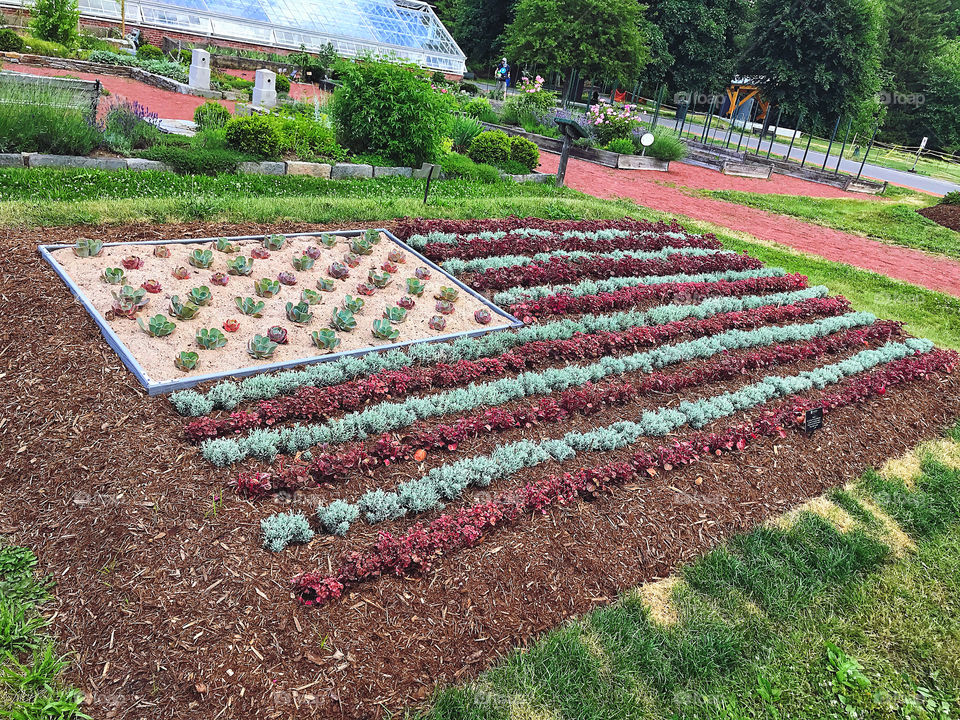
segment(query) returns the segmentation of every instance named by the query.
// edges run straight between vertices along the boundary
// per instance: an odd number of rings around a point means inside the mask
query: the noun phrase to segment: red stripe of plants
[[[719,241],[701,236],[689,235],[682,238],[671,237],[663,232],[653,237],[646,233],[607,239],[598,239],[571,237],[556,235],[547,237],[512,233],[496,240],[480,238],[463,239],[456,243],[438,242],[426,244],[421,252],[432,261],[439,262],[453,258],[467,260],[502,255],[506,247],[511,254],[528,255],[549,251],[590,251],[599,253],[620,250],[655,251],[670,247],[688,247],[710,249],[719,249],[723,246]]]
[[[534,229],[560,233],[567,231],[594,232],[613,228],[636,232],[677,233],[690,237],[690,233],[674,220],[668,223],[661,221],[656,222],[626,218],[617,220],[561,221],[545,220],[541,218],[521,218],[513,215],[507,218],[472,220],[427,219],[414,218],[399,221],[393,232],[400,240],[405,240],[414,235],[436,232],[463,235],[485,232],[509,232],[522,229]],[[710,233],[701,236],[709,240],[716,240],[715,234]]]
[[[747,255],[719,253],[705,256],[672,255],[663,259],[653,259],[590,257],[573,260],[557,257],[547,261],[501,268],[490,268],[473,275],[469,283],[476,290],[500,290],[513,287],[565,283],[584,278],[604,279],[622,276],[667,275],[755,269],[762,267],[762,262]]]
[[[322,452],[308,464],[297,463],[273,472],[240,473],[237,479],[237,490],[242,496],[255,498],[272,491],[304,487],[310,481],[321,483],[342,481],[355,472],[370,473],[379,466],[388,466],[413,459],[421,462],[427,451],[453,452],[464,440],[485,434],[547,423],[562,423],[572,415],[591,416],[606,407],[626,405],[651,392],[670,393],[735,377],[745,371],[781,365],[835,353],[841,350],[873,343],[883,344],[893,337],[903,337],[902,323],[884,320],[866,328],[848,330],[837,335],[796,344],[782,344],[735,356],[727,356],[681,372],[649,374],[640,383],[618,382],[591,384],[562,392],[557,398],[549,396],[513,409],[493,408],[397,439],[388,432],[373,441],[348,444],[333,452]]]
[[[629,460],[553,476],[501,494],[495,498],[439,517],[426,526],[418,521],[408,533],[398,537],[383,531],[370,551],[349,553],[336,572],[330,575],[314,572],[301,574],[292,580],[293,590],[304,604],[315,605],[340,597],[345,587],[385,575],[408,576],[420,573],[435,559],[474,545],[497,528],[535,511],[545,512],[552,505],[566,505],[581,497],[592,498],[618,484],[671,470],[676,466],[693,464],[703,457],[741,450],[760,437],[785,437],[787,428],[800,428],[805,410],[821,407],[827,412],[885,394],[887,388],[911,381],[936,372],[952,372],[960,358],[955,351],[936,350],[923,355],[907,357],[867,374],[849,379],[833,392],[820,394],[816,399],[792,398],[772,408],[754,421],[731,427],[720,433],[700,433],[687,440],[636,453]]]
[[[846,298],[838,296],[834,298],[813,298],[788,306],[769,305],[749,310],[721,314],[705,319],[690,318],[661,325],[636,327],[622,332],[607,331],[593,334],[578,334],[566,340],[536,341],[522,345],[496,357],[431,366],[382,371],[367,377],[332,386],[300,388],[294,395],[259,401],[255,410],[233,412],[222,418],[203,417],[190,422],[185,429],[186,438],[195,441],[272,425],[285,420],[319,420],[329,418],[336,412],[357,410],[372,401],[396,398],[407,394],[432,388],[447,388],[480,380],[499,377],[543,364],[551,360],[575,361],[606,356],[616,351],[632,351],[644,347],[651,347],[682,335],[706,336],[732,329],[754,328],[767,323],[777,323],[813,317],[838,315],[849,311],[850,305]]]

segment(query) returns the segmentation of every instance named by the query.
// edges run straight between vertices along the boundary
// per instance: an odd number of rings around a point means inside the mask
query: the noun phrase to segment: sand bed
[[[305,361],[342,353],[466,332],[509,327],[508,319],[492,311],[490,324],[484,326],[475,319],[474,312],[487,306],[459,287],[459,296],[443,330],[435,330],[427,323],[438,314],[434,297],[441,286],[456,287],[451,279],[382,233],[370,255],[363,255],[346,279],[336,279],[333,292],[319,291],[316,281],[330,277],[328,270],[332,262],[344,262],[351,238],[337,235],[334,247],[323,247],[319,235],[288,237],[281,250],[272,250],[268,258],[254,259],[251,276],[228,275],[226,287],[210,282],[214,272],[227,273],[227,263],[240,255],[250,258],[253,248],[264,248],[262,239],[230,239],[237,251],[229,254],[216,250],[214,242],[170,243],[164,246],[170,251],[169,258],[154,255],[155,245],[128,243],[107,246],[94,258],[78,258],[71,248],[55,249],[50,253],[114,331],[152,384],[301,360]],[[113,294],[122,287],[102,280],[104,268],[123,268],[122,260],[132,255],[144,260],[141,268],[124,270],[124,284],[137,288],[150,279],[160,282],[161,292],[147,295],[149,302],[138,314],[145,324],[159,312],[177,325],[170,336],[149,337],[134,319],[112,316]],[[330,326],[333,309],[340,308],[346,295],[364,298],[364,308],[354,315],[358,326],[350,332],[336,331],[341,343],[331,354],[315,347],[310,333]],[[416,301],[403,323],[393,325],[401,334],[393,341],[373,337],[373,322],[405,295]],[[366,282],[369,269],[380,272],[389,252],[400,249],[406,262],[398,262],[391,284],[369,296],[359,294],[358,285]],[[213,297],[192,320],[176,319],[170,309],[171,296],[186,300],[191,289],[206,285]],[[256,334],[265,335],[272,325],[287,330],[287,343],[279,346],[270,358],[256,359],[247,354],[247,341]],[[236,332],[223,332],[228,341],[223,348],[201,349],[194,338],[200,328],[223,328],[228,318],[240,322]],[[300,303],[304,288],[318,292],[319,302],[311,306],[313,317],[307,324],[296,324],[286,317],[286,303]],[[282,285],[279,293],[271,298],[257,297],[253,284],[262,277],[276,280],[282,271],[294,274],[296,285]],[[233,300],[238,296],[265,302],[261,318],[241,314]],[[407,295],[407,278],[415,278],[416,268],[426,268],[430,274],[421,297]],[[206,270],[191,266],[187,259],[195,249],[212,249],[214,262]],[[199,353],[197,367],[189,372],[175,367],[174,358],[183,350]],[[321,252],[310,270],[297,271],[291,259],[303,256],[309,246]],[[183,266],[191,273],[188,279],[175,278],[172,271]]]

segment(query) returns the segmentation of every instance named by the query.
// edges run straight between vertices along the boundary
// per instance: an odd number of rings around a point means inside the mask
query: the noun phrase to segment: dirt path
[[[748,233],[760,239],[783,244],[795,249],[883,274],[893,278],[954,295],[960,296],[960,262],[936,257],[914,250],[885,244],[871,239],[837,231],[766,211],[703,197],[692,197],[683,192],[683,186],[690,187],[826,197],[850,197],[850,194],[828,186],[780,176],[773,181],[730,177],[714,171],[674,162],[669,173],[617,170],[571,158],[567,167],[566,182],[572,188],[603,198],[627,197],[647,207],[715,223],[734,230]],[[548,173],[556,170],[559,156],[542,152],[540,169]]]

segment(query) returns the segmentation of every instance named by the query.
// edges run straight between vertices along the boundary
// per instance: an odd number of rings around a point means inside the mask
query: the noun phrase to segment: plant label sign
[[[804,430],[809,434],[813,434],[813,432],[822,428],[823,424],[824,412],[822,407],[814,409],[807,410],[804,419]]]

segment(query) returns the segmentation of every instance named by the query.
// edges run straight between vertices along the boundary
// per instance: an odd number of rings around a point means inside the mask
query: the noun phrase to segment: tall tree
[[[946,45],[939,55],[932,60],[927,78],[925,101],[918,112],[922,132],[930,137],[930,146],[952,152],[960,152],[960,40],[954,40]]]
[[[745,72],[760,83],[765,97],[791,115],[803,110],[809,118],[826,124],[839,113],[858,113],[866,101],[876,94],[880,86],[880,34],[882,26],[882,10],[877,0],[795,0],[789,4],[781,0],[757,0],[755,31],[745,55]]]
[[[662,76],[648,78],[654,84],[664,80],[674,92],[690,91],[717,92],[726,87],[736,73],[738,61],[744,45],[744,39],[749,33],[752,4],[751,0],[650,0],[648,19],[658,26],[663,36],[668,54]]]
[[[450,17],[448,28],[468,58],[468,65],[480,71],[492,70],[502,52],[501,34],[512,19],[515,0],[453,0],[444,4],[443,12]]]
[[[513,21],[504,33],[505,47],[509,56],[548,72],[578,68],[582,76],[597,80],[612,80],[633,84],[650,58],[649,42],[641,29],[641,6],[631,0],[518,0]]]

